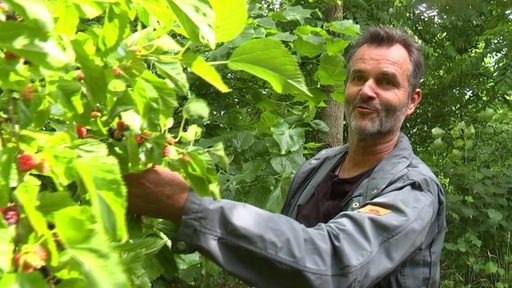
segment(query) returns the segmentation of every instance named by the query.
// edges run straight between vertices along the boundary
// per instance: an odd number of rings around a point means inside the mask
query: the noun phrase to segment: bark
[[[327,105],[322,112],[322,118],[329,128],[329,132],[323,135],[322,139],[329,147],[339,146],[343,144],[344,116],[344,104],[334,100],[331,96],[334,87],[327,86],[323,89],[326,93],[328,98],[326,103]],[[327,22],[343,19],[343,4],[331,4],[322,11]]]

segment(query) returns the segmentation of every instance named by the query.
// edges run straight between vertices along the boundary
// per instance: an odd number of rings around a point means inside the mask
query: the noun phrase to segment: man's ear
[[[416,89],[410,99],[409,102],[406,113],[406,115],[408,115],[412,114],[417,106],[420,102],[422,97],[422,92],[420,89]]]

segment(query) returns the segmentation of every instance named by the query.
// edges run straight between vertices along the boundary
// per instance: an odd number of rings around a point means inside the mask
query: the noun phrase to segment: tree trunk
[[[334,87],[324,87],[328,98],[327,101],[327,105],[322,112],[322,118],[329,128],[329,132],[322,137],[322,139],[329,147],[339,146],[343,144],[344,116],[344,104],[334,100],[331,96]],[[330,4],[324,9],[323,14],[327,22],[337,20],[341,20],[343,17],[343,4]]]

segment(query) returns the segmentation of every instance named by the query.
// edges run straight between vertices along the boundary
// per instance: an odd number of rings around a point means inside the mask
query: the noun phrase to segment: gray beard
[[[371,122],[359,123],[355,115],[352,110],[360,103],[364,103],[363,101],[356,101],[350,106],[345,105],[345,113],[347,116],[348,128],[357,135],[363,137],[368,137],[386,134],[393,132],[399,131],[405,118],[405,112],[409,103],[407,103],[403,106],[396,109],[393,107],[383,107],[379,104],[373,104],[365,103],[367,105],[379,111],[378,117],[375,121]]]

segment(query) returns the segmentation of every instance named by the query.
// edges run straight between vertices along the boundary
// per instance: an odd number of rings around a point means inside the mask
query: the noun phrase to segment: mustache
[[[382,107],[379,102],[375,101],[368,100],[364,98],[358,97],[352,104],[352,110],[356,108],[357,106],[362,105],[372,110],[381,110],[382,108]]]

